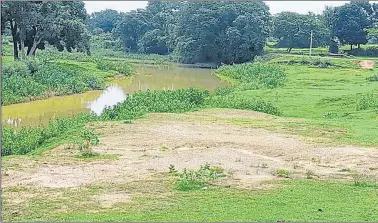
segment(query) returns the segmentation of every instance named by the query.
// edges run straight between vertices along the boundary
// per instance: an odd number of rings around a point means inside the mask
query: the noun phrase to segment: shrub
[[[279,109],[275,106],[269,102],[262,100],[254,98],[248,98],[242,97],[235,95],[227,95],[222,97],[218,96],[209,97],[206,102],[207,105],[211,107],[224,108],[228,108],[243,109],[256,111],[274,115],[281,115],[281,113]]]
[[[58,118],[50,121],[47,126],[33,127],[23,127],[18,130],[5,126],[2,127],[2,148],[1,153],[3,156],[10,155],[20,155],[29,153],[35,150],[45,143],[46,141],[56,137],[60,136],[68,131],[84,125],[86,123],[90,121],[95,120],[95,117],[90,115],[81,115],[71,118]]]
[[[378,75],[374,75],[372,76],[367,78],[367,80],[371,82],[375,82],[378,81]]]
[[[187,170],[185,169],[180,173],[176,171],[173,165],[171,165],[169,169],[171,174],[178,175],[178,179],[174,186],[176,190],[177,189],[179,190],[186,191],[195,190],[203,188],[206,184],[215,179],[217,179],[225,176],[225,174],[223,174],[223,169],[221,168],[213,167],[206,163],[203,167],[202,164],[198,170]]]
[[[42,65],[42,62],[35,58],[28,58],[25,62],[28,68],[31,73],[32,74],[33,74],[39,70]]]
[[[40,96],[45,92],[46,88],[45,86],[37,82],[30,76],[26,77],[14,76],[6,76],[8,75],[2,77],[2,105],[6,105],[20,102],[29,100],[34,97]]]
[[[80,157],[85,158],[89,158],[97,155],[99,155],[92,151],[92,146],[98,145],[99,144],[99,140],[98,136],[94,133],[92,129],[84,128],[81,131],[80,137],[81,137],[76,143],[79,151],[80,153]]]
[[[132,67],[128,64],[122,61],[112,61],[106,60],[100,59],[102,60],[96,60],[97,68],[101,70],[107,70],[105,71],[114,70],[125,75],[130,75],[134,72],[133,71]]]
[[[290,172],[289,170],[283,169],[278,169],[277,171],[276,169],[276,174],[281,177],[289,178]]]
[[[47,86],[49,90],[58,94],[59,95],[77,93],[81,93],[87,90],[92,89],[101,89],[103,84],[102,80],[92,74],[79,69],[73,69],[60,65],[50,63],[43,66],[39,71],[35,73],[35,80],[40,83]]]
[[[377,109],[378,107],[378,94],[374,92],[372,92],[364,94],[357,99],[356,108],[357,111],[362,110],[373,109]]]
[[[12,77],[10,76],[17,77],[27,77],[31,76],[31,73],[28,67],[28,65],[22,62],[18,61],[11,61],[13,62],[3,63],[2,66],[2,76],[5,77]]]
[[[171,90],[163,91],[152,91],[148,90],[144,92],[136,92],[131,96],[127,97],[125,101],[117,105],[112,108],[106,108],[102,114],[102,118],[106,120],[119,120],[134,119],[140,117],[146,113],[151,112],[168,112],[177,113],[189,111],[196,109],[200,107],[204,104],[205,99],[209,94],[209,92],[193,88],[187,89],[180,89],[172,91]]]

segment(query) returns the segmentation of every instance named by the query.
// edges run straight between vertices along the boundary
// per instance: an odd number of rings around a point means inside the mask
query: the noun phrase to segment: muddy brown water
[[[181,67],[174,65],[163,66],[152,66],[136,67],[137,74],[131,77],[113,79],[107,83],[107,87],[103,90],[95,91],[90,91],[80,94],[71,95],[65,96],[53,97],[46,99],[10,105],[2,107],[2,124],[15,127],[26,126],[36,126],[40,124],[47,124],[51,118],[58,117],[68,117],[76,114],[93,112],[100,115],[105,107],[114,105],[125,100],[127,95],[140,90],[144,91],[148,89],[153,90],[171,90],[173,89],[195,87],[212,91],[218,86],[227,84],[212,74],[212,69],[191,68]]]

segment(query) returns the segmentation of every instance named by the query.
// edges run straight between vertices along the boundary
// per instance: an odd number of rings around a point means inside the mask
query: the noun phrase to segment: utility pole
[[[313,34],[313,30],[311,30],[311,34],[310,43],[310,51],[309,56],[311,56],[312,52],[312,44]]]

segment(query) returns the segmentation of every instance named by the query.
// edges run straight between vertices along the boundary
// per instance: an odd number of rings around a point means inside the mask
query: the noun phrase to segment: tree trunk
[[[292,47],[288,48],[288,53],[291,53],[292,48],[290,48]]]
[[[351,46],[351,50],[353,49],[352,46],[353,47],[352,43],[350,46]]]
[[[14,53],[13,51],[14,60],[18,60],[19,59],[18,54],[17,39],[16,40],[17,30],[17,24],[13,24],[12,20],[10,23],[11,27],[11,31],[13,43],[13,49]]]
[[[28,56],[34,56],[35,54],[36,48],[37,50],[37,45],[40,43],[41,39],[40,39],[37,41],[36,42],[34,38],[33,43],[33,44],[30,51],[29,50]]]
[[[358,49],[360,49],[360,44],[358,44]]]
[[[24,59],[25,57],[25,48],[24,41],[20,36],[20,40],[21,46],[20,44],[21,48],[21,59]]]

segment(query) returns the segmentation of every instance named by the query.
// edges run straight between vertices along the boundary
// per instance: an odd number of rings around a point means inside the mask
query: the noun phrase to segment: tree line
[[[15,59],[33,56],[37,49],[44,49],[47,43],[61,51],[65,49],[70,52],[75,49],[90,54],[90,38],[97,39],[104,47],[108,44],[116,50],[121,49],[126,52],[150,54],[171,54],[177,56],[182,63],[210,63],[223,64],[241,63],[252,60],[254,56],[262,53],[267,39],[272,37],[278,41],[278,47],[286,47],[289,53],[292,48],[308,48],[310,43],[310,33],[313,32],[313,47],[324,46],[329,46],[331,52],[337,52],[339,44],[357,45],[366,44],[369,38],[378,38],[377,22],[378,18],[378,4],[366,2],[353,2],[337,7],[326,7],[322,14],[302,14],[291,12],[282,12],[271,16],[268,6],[262,2],[161,2],[153,1],[149,2],[146,8],[123,13],[108,9],[88,15],[82,2],[24,2],[2,2],[2,34],[7,32],[12,36],[14,47],[14,55]]]

